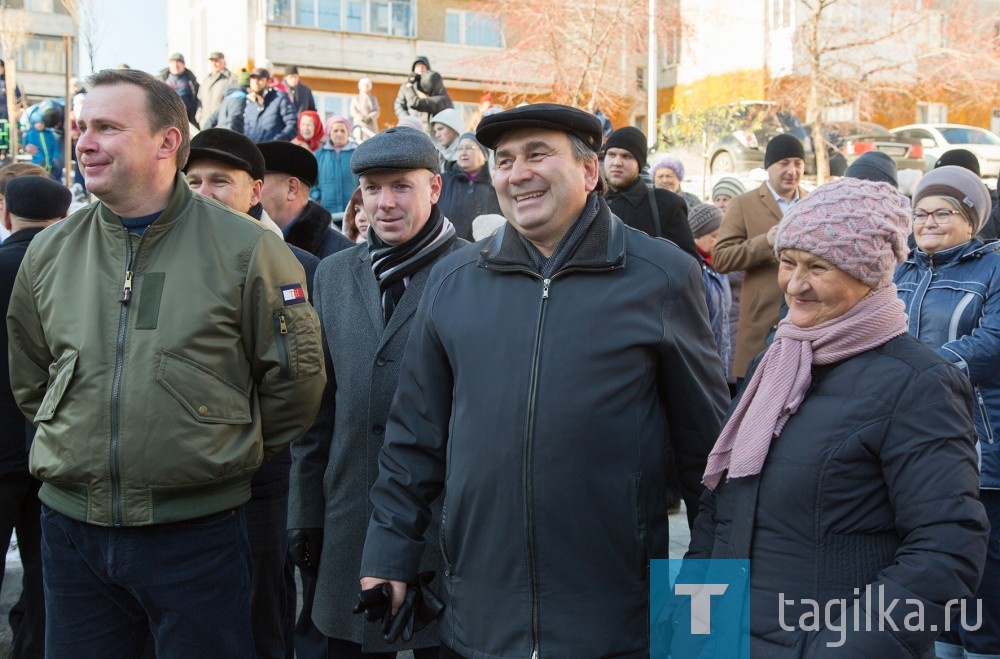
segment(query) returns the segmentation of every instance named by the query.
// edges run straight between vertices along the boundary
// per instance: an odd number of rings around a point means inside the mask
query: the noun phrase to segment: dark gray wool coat
[[[390,407],[397,386],[400,364],[417,306],[433,262],[414,275],[385,328],[377,281],[372,271],[368,244],[364,244],[339,252],[323,260],[316,272],[312,299],[322,325],[327,356],[328,385],[315,425],[300,439],[293,443],[288,528],[324,528],[324,536],[313,610],[314,625],[327,636],[362,644],[364,652],[381,652],[435,646],[439,643],[436,623],[414,635],[410,643],[386,644],[377,626],[351,613],[358,599],[361,556],[372,506],[368,494],[378,474],[378,460]],[[436,502],[433,522],[425,534],[425,550],[419,569],[436,571],[435,591],[444,571],[439,545],[440,502]],[[468,243],[458,239],[441,257]]]

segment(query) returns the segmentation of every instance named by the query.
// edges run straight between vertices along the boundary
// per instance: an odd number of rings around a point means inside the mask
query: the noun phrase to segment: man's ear
[[[297,177],[289,176],[287,186],[287,201],[293,201],[298,197],[300,190],[304,187],[301,181]]]
[[[5,208],[0,219],[5,229],[12,232],[12,227],[11,216],[10,212]]]
[[[171,126],[164,130],[162,139],[158,153],[158,159],[164,159],[176,156],[181,144],[182,138],[180,131],[175,127]]]
[[[252,207],[259,203],[262,198],[262,193],[263,181],[259,179],[252,181],[251,199],[250,202]]]

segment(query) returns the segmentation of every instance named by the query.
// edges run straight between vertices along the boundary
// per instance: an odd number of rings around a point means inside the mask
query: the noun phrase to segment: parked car
[[[825,137],[831,176],[843,176],[848,166],[864,153],[874,151],[880,151],[892,157],[896,164],[898,170],[909,169],[925,170],[924,151],[920,140],[892,134],[887,128],[875,123],[855,121],[824,122],[822,129]],[[805,130],[812,136],[812,125],[806,125]]]
[[[713,176],[746,171],[763,166],[765,150],[770,139],[782,133],[789,133],[802,140],[806,156],[806,173],[815,172],[815,160],[810,137],[795,114],[782,108],[776,103],[768,101],[744,101],[727,107],[732,109],[733,122],[719,129],[720,136],[709,148],[709,167]]]
[[[956,124],[914,124],[891,129],[893,134],[920,140],[924,148],[924,158],[927,163],[927,170],[931,169],[942,153],[951,149],[962,148],[974,153],[979,159],[982,177],[1000,177],[1000,137],[989,131],[978,127]]]

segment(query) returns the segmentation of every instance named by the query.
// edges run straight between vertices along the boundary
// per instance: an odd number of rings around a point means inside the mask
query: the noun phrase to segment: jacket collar
[[[625,266],[626,247],[625,224],[612,213],[604,199],[599,197],[597,215],[574,254],[556,274],[571,270],[604,270],[621,268]],[[500,271],[529,271],[535,274],[535,268],[516,230],[509,222],[504,224],[492,238],[487,241],[480,253],[478,265],[483,268]]]
[[[626,188],[622,190],[613,191],[609,191],[606,196],[609,200],[617,197],[621,197],[628,201],[633,207],[637,207],[648,199],[650,188],[647,187],[641,176],[637,176],[635,180]]]
[[[976,237],[969,241],[945,250],[940,251],[930,255],[917,248],[912,251],[906,262],[923,267],[940,267],[955,264],[983,256],[983,255],[1000,251],[1000,241],[992,240],[987,243]]]
[[[331,214],[314,201],[309,200],[301,213],[286,226],[284,233],[286,242],[294,245],[314,254],[318,254],[330,230]]]
[[[170,227],[179,219],[182,212],[186,207],[194,194],[185,181],[182,173],[178,172],[175,177],[173,192],[166,205],[155,222],[148,227],[147,231],[156,231]],[[120,217],[114,213],[102,202],[97,202],[98,214],[101,220],[118,228],[122,227]]]
[[[21,243],[28,243],[39,233],[44,230],[48,226],[35,227],[25,228],[11,234],[3,241],[3,246],[13,245]]]

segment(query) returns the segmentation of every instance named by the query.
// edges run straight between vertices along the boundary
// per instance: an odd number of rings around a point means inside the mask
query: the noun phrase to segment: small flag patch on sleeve
[[[306,294],[301,284],[290,284],[280,286],[284,305],[287,306],[306,302]]]

